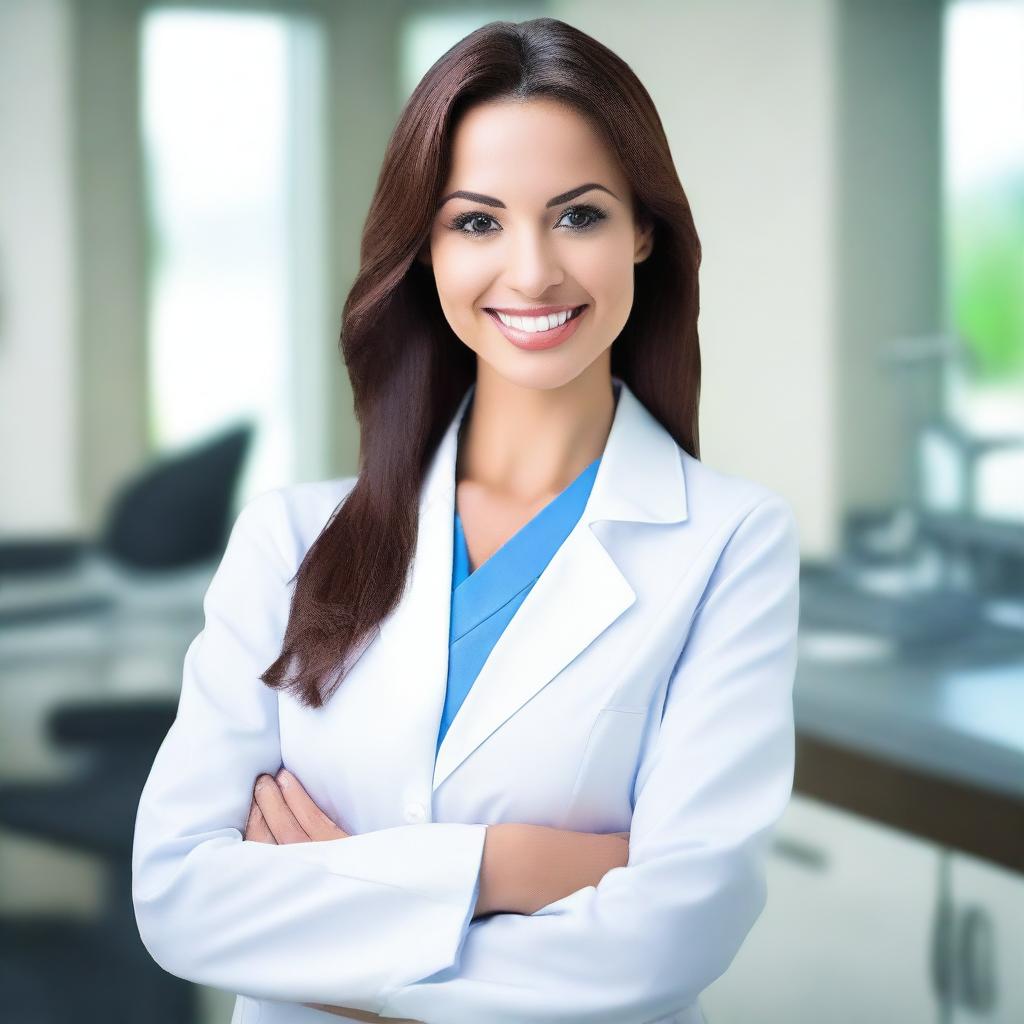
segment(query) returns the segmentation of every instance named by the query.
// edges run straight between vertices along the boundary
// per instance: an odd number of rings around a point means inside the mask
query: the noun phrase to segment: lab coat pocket
[[[632,792],[649,708],[610,706],[602,707],[596,717],[586,744],[568,804],[565,827],[577,831],[604,833],[628,830],[632,814]]]

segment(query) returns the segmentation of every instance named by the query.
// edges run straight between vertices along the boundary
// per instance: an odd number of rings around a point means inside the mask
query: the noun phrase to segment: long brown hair
[[[654,226],[652,253],[635,267],[634,303],[627,322],[611,348],[611,367],[687,452],[698,458],[698,410],[700,375],[698,331],[700,243],[659,116],[646,90],[623,59],[590,36],[560,20],[544,17],[518,23],[498,21],[480,27],[451,48],[424,75],[402,112],[388,144],[361,241],[360,270],[343,307],[340,348],[351,382],[360,434],[358,477],[298,566],[281,654],[260,678],[270,687],[289,689],[307,707],[320,707],[341,681],[350,657],[400,601],[417,540],[420,487],[435,451],[476,371],[475,354],[458,339],[443,315],[431,270],[415,258],[429,238],[436,203],[449,174],[451,137],[459,118],[471,105],[491,100],[549,98],[570,106],[596,126],[615,153],[632,188],[634,217]]]

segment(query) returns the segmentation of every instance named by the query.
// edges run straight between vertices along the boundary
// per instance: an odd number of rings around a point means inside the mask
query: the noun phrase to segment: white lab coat
[[[457,425],[469,392],[442,439],[421,493],[418,547],[407,589],[325,707],[311,711],[257,679],[278,653],[289,607],[289,582],[303,555],[356,480],[348,478],[286,486],[257,496],[242,509],[205,598],[205,627],[188,648],[177,717],[159,751],[139,803],[133,850],[133,899],[140,935],[154,959],[172,974],[239,994],[231,1024],[321,1024],[342,1020],[301,1004],[318,1001],[438,1024],[702,1022],[697,996],[729,966],[766,900],[765,863],[772,832],[791,795],[795,752],[792,703],[798,615],[798,534],[790,505],[763,485],[712,469],[687,454],[623,383],[613,425],[585,511],[495,645],[434,757],[446,685]],[[530,915],[502,914],[472,922],[486,824],[525,822],[589,832],[631,831],[628,865]],[[275,846],[242,840],[255,778],[285,765],[350,839]]]

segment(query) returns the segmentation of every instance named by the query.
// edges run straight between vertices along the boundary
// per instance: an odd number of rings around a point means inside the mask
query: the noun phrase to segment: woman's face
[[[634,225],[628,184],[607,145],[581,116],[554,101],[534,100],[489,102],[469,109],[458,124],[452,142],[451,171],[431,228],[428,253],[419,256],[432,265],[441,306],[455,334],[494,372],[519,386],[546,389],[565,385],[601,358],[610,359],[610,347],[628,319],[634,296],[634,265],[650,253],[652,230]],[[521,326],[535,329],[504,334],[491,310],[535,310],[547,306],[570,312],[585,305],[582,315],[559,332],[538,331],[536,320]]]

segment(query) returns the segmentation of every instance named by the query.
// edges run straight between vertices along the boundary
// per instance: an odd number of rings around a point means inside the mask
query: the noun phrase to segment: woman
[[[726,969],[764,905],[766,847],[791,793],[794,753],[792,702],[798,611],[798,537],[789,504],[762,485],[710,469],[698,460],[698,239],[656,110],[632,71],[606,47],[562,22],[491,23],[466,37],[433,65],[409,100],[389,144],[362,241],[362,268],[345,305],[341,342],[361,431],[359,476],[278,488],[244,507],[205,599],[206,627],[187,652],[178,716],[156,759],[141,800],[135,834],[133,895],[141,936],[156,960],[179,976],[240,993],[232,1021],[289,1024],[328,1018],[441,1022],[702,1022],[698,994]]]

